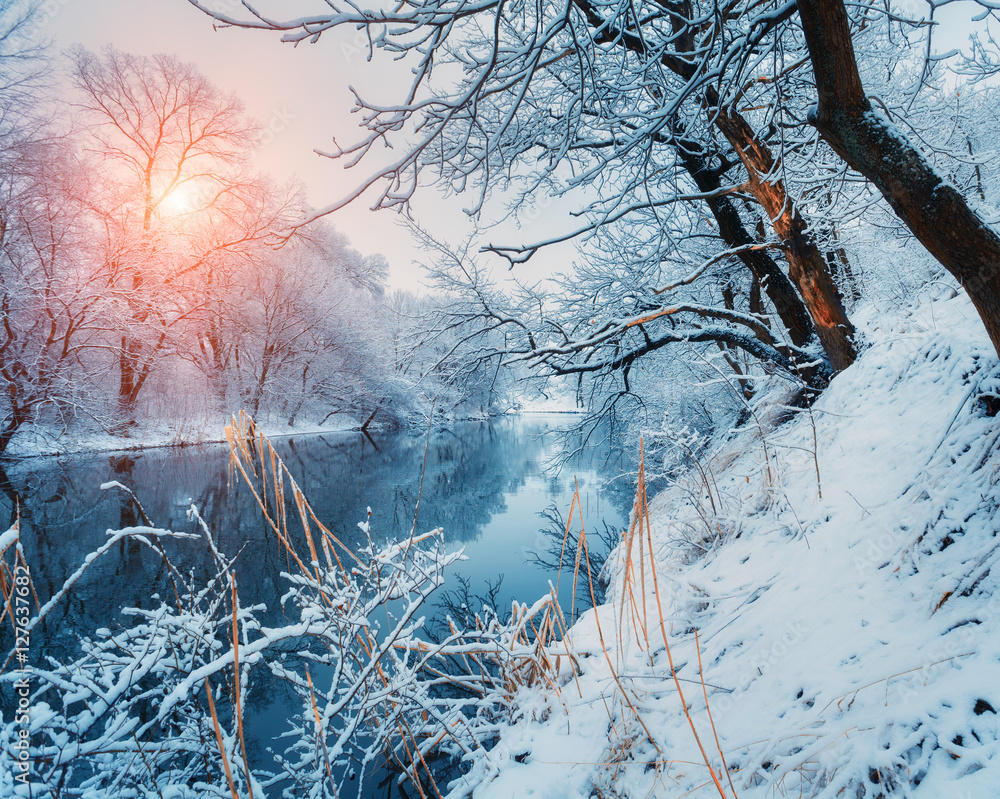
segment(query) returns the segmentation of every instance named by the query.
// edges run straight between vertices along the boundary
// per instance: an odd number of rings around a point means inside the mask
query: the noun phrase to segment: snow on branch
[[[248,417],[239,416],[228,429],[233,465],[250,486],[288,555],[284,604],[288,623],[273,628],[263,622],[264,606],[241,603],[233,561],[221,554],[196,509],[191,511],[205,535],[193,536],[149,527],[120,529],[73,574],[33,620],[32,627],[71,589],[90,564],[127,536],[150,544],[165,536],[205,539],[218,570],[206,583],[181,582],[173,596],[149,608],[126,608],[122,625],[98,630],[81,640],[79,655],[65,662],[51,657],[31,674],[30,753],[33,797],[80,795],[92,799],[110,799],[126,795],[226,796],[224,785],[235,795],[278,796],[304,786],[309,796],[338,797],[349,779],[363,781],[386,763],[400,782],[413,781],[421,794],[461,796],[470,788],[468,776],[449,792],[445,781],[479,761],[475,780],[493,773],[488,753],[520,687],[536,684],[552,689],[561,681],[559,655],[570,652],[568,641],[554,641],[562,625],[553,592],[529,606],[516,604],[506,624],[489,609],[473,616],[465,629],[448,620],[446,635],[435,637],[423,631],[428,598],[444,583],[447,570],[465,555],[445,549],[442,529],[376,544],[370,521],[360,525],[365,540],[354,552],[320,523],[273,448]],[[251,686],[285,680],[299,706],[290,708],[284,748],[267,769],[248,758],[244,732],[246,698]],[[11,748],[18,733],[13,721],[0,723],[0,747]],[[302,532],[291,530],[288,517],[298,511]],[[309,555],[298,555],[295,543],[308,539]],[[0,681],[12,682],[18,675],[8,672]]]

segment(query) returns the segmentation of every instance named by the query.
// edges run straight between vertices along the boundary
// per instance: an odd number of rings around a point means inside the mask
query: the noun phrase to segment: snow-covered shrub
[[[642,445],[647,454],[646,459],[657,466],[645,473],[645,479],[656,483],[663,482],[685,496],[687,500],[672,519],[672,541],[689,550],[691,557],[701,556],[738,531],[740,526],[741,507],[720,491],[716,476],[717,465],[705,456],[711,443],[712,438],[687,424],[678,426],[666,413],[658,429],[645,431]]]
[[[130,537],[159,551],[171,578],[156,608],[124,610],[129,622],[119,630],[100,629],[81,640],[79,657],[62,663],[53,658],[30,674],[31,787],[9,783],[0,788],[31,797],[76,796],[97,799],[138,796],[185,797],[340,796],[348,780],[362,782],[383,768],[419,784],[431,796],[449,793],[441,775],[455,776],[480,760],[479,777],[490,774],[489,751],[511,711],[514,694],[533,683],[552,685],[559,679],[558,649],[545,649],[561,623],[551,594],[529,607],[517,604],[504,624],[493,614],[475,615],[468,629],[451,624],[447,635],[435,638],[422,634],[424,605],[462,553],[445,551],[441,529],[376,545],[368,521],[359,524],[367,543],[358,551],[348,549],[321,523],[272,447],[246,416],[227,429],[234,469],[246,479],[288,555],[287,590],[282,599],[287,623],[272,627],[264,622],[266,607],[241,602],[234,559],[220,552],[194,505],[188,513],[200,525],[200,537],[160,530],[149,524],[112,533],[111,542]],[[249,688],[263,679],[262,671],[288,683],[299,704],[290,709],[284,748],[271,768],[255,767],[248,756],[244,724]],[[174,569],[158,540],[178,536],[201,539],[214,558],[216,575],[201,584]],[[14,718],[0,719],[0,741],[9,757],[19,732]],[[32,621],[35,625],[100,553],[93,555]],[[302,531],[293,530],[287,505],[297,508]],[[462,795],[472,786],[459,778],[450,795]],[[302,556],[294,540],[303,539],[309,552]],[[11,683],[18,675],[10,672],[0,678]]]

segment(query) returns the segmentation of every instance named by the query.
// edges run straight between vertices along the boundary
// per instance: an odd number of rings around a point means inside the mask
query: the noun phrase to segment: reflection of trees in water
[[[505,495],[519,488],[530,474],[537,474],[543,445],[515,430],[512,422],[459,425],[431,432],[425,471],[423,467],[425,437],[399,436],[375,449],[360,436],[351,441],[333,444],[312,438],[293,442],[289,448],[295,455],[286,460],[316,511],[339,537],[360,543],[356,523],[365,519],[367,505],[373,508],[373,534],[391,537],[407,535],[412,527],[418,496],[420,500],[418,528],[444,527],[449,541],[462,542],[474,539],[493,516],[505,510]],[[338,475],[332,486],[328,470]]]
[[[560,603],[565,613],[571,605],[566,599],[572,588],[577,559],[579,556],[579,571],[576,577],[577,590],[573,603],[577,610],[589,608],[604,602],[607,584],[602,573],[608,557],[621,538],[622,532],[602,521],[599,528],[586,530],[586,548],[581,548],[579,515],[574,511],[573,521],[568,525],[561,508],[554,504],[547,507],[540,515],[545,524],[539,531],[544,537],[546,546],[530,553],[529,558],[532,562],[554,573],[561,574],[564,588],[560,592]]]
[[[71,457],[15,463],[0,471],[0,511],[11,520],[20,505],[22,540],[40,598],[44,602],[106,537],[106,530],[142,524],[142,516],[127,493],[116,488],[101,491],[100,484],[116,480],[134,491],[154,526],[196,533],[196,524],[186,517],[193,503],[206,521],[220,550],[230,555],[240,552],[236,565],[241,602],[266,604],[265,624],[277,624],[283,612],[278,599],[286,587],[280,572],[290,571],[285,547],[276,542],[250,491],[238,475],[230,476],[228,450],[221,445],[135,453]],[[502,420],[491,423],[461,424],[431,431],[424,464],[426,435],[390,435],[376,437],[377,448],[358,433],[276,439],[275,446],[321,520],[350,547],[360,547],[363,537],[357,526],[371,505],[376,538],[409,535],[420,495],[418,531],[443,526],[451,543],[476,540],[494,517],[507,511],[507,498],[541,473],[555,443],[542,421]],[[33,635],[33,658],[39,666],[47,655],[62,660],[78,656],[77,635],[90,636],[98,627],[118,627],[124,606],[149,607],[174,598],[168,571],[156,551],[125,538],[114,552],[92,564],[86,575]],[[264,678],[252,681],[247,699],[249,751],[255,766],[273,766],[265,750],[274,734],[284,729],[293,698],[281,681]],[[178,570],[205,578],[215,572],[206,545],[198,541],[163,541],[167,555]],[[543,476],[549,499],[538,498],[538,510],[572,483],[572,471]],[[489,592],[480,586],[456,583],[467,594]],[[479,568],[488,578],[497,564],[488,562]],[[0,707],[10,701],[9,693],[1,693]],[[289,519],[299,518],[289,506]]]
[[[78,569],[88,554],[106,542],[106,531],[141,524],[139,514],[128,494],[118,489],[100,490],[101,483],[116,481],[135,489],[146,512],[157,525],[192,532],[193,526],[176,506],[176,489],[169,488],[173,481],[204,485],[226,480],[226,460],[220,448],[213,451],[181,451],[127,455],[76,457],[21,462],[8,466],[2,501],[8,511],[19,505],[21,516],[21,538],[41,601],[55,593],[68,575]],[[126,538],[116,549],[90,565],[85,576],[64,601],[50,613],[36,637],[44,641],[46,655],[75,641],[75,630],[88,633],[98,626],[113,626],[123,605],[149,606],[151,595],[168,587],[164,562],[154,551]],[[203,549],[185,542],[172,542],[166,547],[171,559],[187,570],[205,566]]]
[[[53,594],[89,553],[105,542],[107,530],[141,523],[131,499],[121,489],[100,490],[100,484],[114,480],[132,488],[155,526],[196,533],[196,526],[186,515],[193,502],[208,524],[221,551],[231,555],[241,551],[236,570],[245,600],[265,603],[271,612],[280,613],[277,597],[283,583],[280,573],[288,569],[284,548],[274,542],[251,493],[236,476],[230,481],[227,449],[220,445],[125,454],[71,457],[15,463],[0,475],[0,512],[13,519],[15,505],[20,505],[22,540],[42,602]],[[397,537],[409,534],[423,480],[417,531],[442,526],[450,542],[473,541],[494,516],[506,510],[506,497],[539,472],[552,444],[541,421],[502,420],[491,423],[458,424],[431,431],[424,472],[425,436],[397,434],[379,437],[377,449],[360,434],[278,438],[275,445],[321,520],[350,547],[362,544],[357,523],[365,518],[367,505],[373,508],[372,530],[376,537]],[[95,562],[64,604],[50,615],[39,635],[53,650],[75,642],[75,630],[85,634],[100,626],[115,626],[121,606],[148,607],[157,592],[167,599],[170,593],[165,565],[153,550],[126,539],[112,556]],[[212,565],[205,546],[197,541],[169,541],[164,544],[172,563],[183,572],[207,576]]]

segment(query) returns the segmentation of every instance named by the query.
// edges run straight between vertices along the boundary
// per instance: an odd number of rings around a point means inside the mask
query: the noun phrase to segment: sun
[[[158,206],[158,210],[162,215],[175,217],[185,215],[195,210],[196,206],[195,200],[191,193],[182,188],[175,188],[162,199]]]

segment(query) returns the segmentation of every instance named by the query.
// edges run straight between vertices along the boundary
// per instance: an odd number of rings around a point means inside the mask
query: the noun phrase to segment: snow
[[[19,527],[16,523],[4,532],[0,534],[0,555],[2,555],[9,547],[17,542],[19,535]]]
[[[531,689],[518,696],[516,717],[486,762],[475,764],[463,784],[477,784],[476,798],[718,795],[681,706],[658,631],[657,586],[672,654],[689,712],[713,768],[722,772],[720,750],[731,772],[718,777],[725,796],[882,796],[891,786],[907,797],[993,797],[1000,779],[1000,595],[992,568],[999,559],[998,418],[987,415],[977,397],[1000,388],[997,359],[967,299],[949,291],[903,316],[883,317],[870,308],[859,311],[860,328],[868,331],[868,346],[854,366],[836,378],[811,411],[795,411],[783,425],[750,423],[717,443],[701,464],[712,477],[717,512],[712,516],[704,484],[690,474],[652,500],[650,508],[657,581],[649,568],[649,548],[639,535],[613,553],[610,603],[585,616],[571,630],[569,646],[580,654],[583,673],[556,692]],[[704,694],[694,633],[697,628],[704,673]],[[718,736],[718,746],[705,707],[706,694]],[[601,633],[608,644],[608,658],[601,653]]]
[[[177,760],[162,782],[169,796],[202,768],[202,756],[188,758],[185,740],[203,740],[196,700],[208,679],[222,700],[226,672],[236,663],[232,626],[241,626],[240,669],[263,664],[292,684],[303,703],[280,767],[318,786],[324,777],[313,727],[322,718],[324,744],[333,759],[363,743],[356,733],[367,722],[382,745],[393,740],[396,714],[417,726],[411,734],[427,754],[435,745],[463,759],[464,773],[442,789],[451,798],[716,796],[909,797],[978,799],[995,796],[1000,774],[1000,595],[997,589],[1000,417],[988,414],[1000,392],[998,359],[966,297],[934,283],[895,315],[879,310],[876,291],[855,315],[866,344],[856,364],[836,377],[812,408],[792,407],[786,381],[774,381],[740,428],[716,434],[691,468],[648,503],[637,502],[630,529],[606,563],[608,603],[584,613],[562,639],[554,632],[542,651],[527,631],[562,629],[546,622],[555,589],[530,605],[515,604],[509,623],[485,614],[477,628],[433,642],[421,637],[424,603],[463,552],[444,553],[440,529],[365,551],[350,575],[312,565],[286,577],[299,617],[282,628],[265,627],[242,605],[235,623],[227,610],[229,563],[215,550],[206,524],[200,527],[219,562],[219,577],[180,604],[130,612],[138,622],[127,631],[98,630],[77,663],[34,670],[33,682],[59,688],[62,711],[43,703],[39,686],[30,726],[51,781],[59,765],[104,748],[123,753],[162,723],[184,723],[163,745]],[[147,526],[114,531],[40,611],[30,630],[93,562],[127,536],[141,542],[180,534]],[[312,637],[325,644],[309,661],[333,674],[325,690],[282,659],[290,645]],[[434,663],[467,659],[495,664],[497,678],[479,668],[447,678]],[[483,699],[459,700],[437,690],[439,677],[481,690]],[[108,759],[90,797],[113,796],[120,774]],[[156,717],[144,710],[139,677],[155,679]],[[383,628],[371,619],[390,600],[398,603]],[[0,719],[0,747],[10,747],[13,725]],[[235,758],[236,741],[228,731],[224,757]],[[128,767],[137,782],[146,775],[134,757]],[[686,428],[670,434],[693,442],[698,434]],[[348,658],[339,646],[346,640],[361,648]],[[15,541],[11,531],[0,535],[0,551]],[[97,723],[114,706],[105,729]]]
[[[204,444],[225,443],[225,438],[218,432],[223,429],[230,419],[221,417],[177,422],[142,420],[137,429],[126,435],[103,432],[79,433],[63,437],[41,426],[34,426],[20,433],[13,439],[5,457],[12,459],[28,458],[48,455],[97,452],[133,451],[167,447],[182,447]],[[259,429],[272,439],[284,436],[348,431],[358,429],[361,423],[355,417],[345,414],[337,414],[323,424],[301,421],[292,426],[277,422],[260,421]]]

